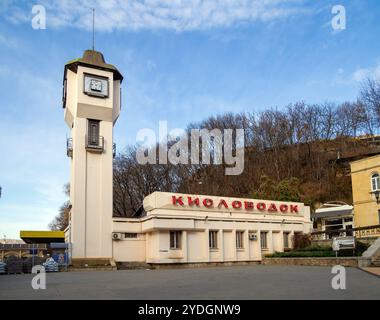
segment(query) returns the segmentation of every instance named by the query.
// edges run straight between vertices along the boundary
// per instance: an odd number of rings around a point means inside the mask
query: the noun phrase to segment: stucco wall
[[[375,196],[370,192],[372,191],[371,184],[371,178],[374,173],[380,174],[380,156],[375,156],[356,161],[351,163],[351,169],[352,183],[354,206],[354,217],[355,227],[360,227],[371,226],[380,224],[378,210],[380,210],[380,205],[376,203]]]
[[[154,193],[144,202],[149,210],[144,218],[136,219],[129,219],[115,218],[113,230],[119,232],[134,232],[146,235],[145,250],[141,247],[137,250],[130,250],[132,242],[121,241],[114,245],[114,251],[115,261],[126,262],[119,259],[134,259],[132,261],[141,261],[142,257],[141,252],[145,252],[146,263],[161,263],[165,264],[240,261],[261,261],[263,254],[284,251],[283,232],[288,232],[291,236],[296,232],[310,232],[309,208],[301,204],[297,213],[277,214],[239,210],[227,212],[223,210],[219,211],[214,208],[208,211],[197,206],[184,210],[170,202],[172,194],[166,193]],[[181,247],[177,249],[170,249],[170,231],[182,231]],[[217,249],[209,249],[209,231],[217,231]],[[260,235],[262,231],[267,232],[267,249],[262,251]],[[236,241],[236,235],[238,231],[243,232],[243,248],[237,248]],[[129,256],[122,254],[123,249],[130,251]],[[256,234],[256,240],[250,239],[250,234]]]

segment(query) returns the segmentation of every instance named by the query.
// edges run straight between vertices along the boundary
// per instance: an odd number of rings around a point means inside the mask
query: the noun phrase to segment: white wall
[[[166,193],[154,193],[154,202],[150,201],[150,209],[145,217],[138,219],[114,219],[114,231],[123,232],[133,231],[146,234],[145,253],[145,261],[149,263],[187,263],[210,262],[241,261],[260,261],[263,255],[283,251],[283,231],[288,233],[310,231],[307,219],[309,212],[307,207],[301,206],[299,214],[266,214],[234,212],[230,213],[211,211],[213,212],[199,211],[195,208],[180,211],[175,205],[171,210],[164,200],[167,195]],[[170,250],[170,230],[175,231],[182,230],[182,245],[180,250]],[[209,249],[209,230],[218,230],[218,249]],[[236,231],[244,231],[243,238],[244,246],[241,250],[236,248]],[[267,231],[267,239],[268,249],[263,251],[261,248],[260,237],[260,231]],[[131,250],[128,242],[120,242],[116,251]],[[249,234],[256,233],[257,240],[249,240]],[[158,203],[165,207],[154,208],[151,203]],[[119,254],[117,258],[130,259],[127,255]],[[134,253],[134,259],[138,255]]]
[[[116,241],[113,241],[113,256],[115,261],[122,262],[146,262],[146,242],[145,235],[140,234],[137,239],[128,239]]]

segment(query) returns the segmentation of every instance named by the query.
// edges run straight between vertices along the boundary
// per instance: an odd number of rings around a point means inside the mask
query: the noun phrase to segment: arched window
[[[377,174],[373,174],[371,179],[372,191],[375,191],[380,190],[380,175],[376,173]]]

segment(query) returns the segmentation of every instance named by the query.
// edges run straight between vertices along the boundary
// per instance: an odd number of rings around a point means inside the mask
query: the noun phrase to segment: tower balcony
[[[93,138],[86,135],[86,150],[90,152],[99,153],[103,153],[104,151],[104,138],[103,136],[99,136],[94,139]]]
[[[67,138],[67,156],[71,158],[73,157],[73,139],[71,138]]]

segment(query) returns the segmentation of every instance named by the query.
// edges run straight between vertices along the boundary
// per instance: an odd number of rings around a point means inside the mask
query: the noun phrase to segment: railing
[[[104,150],[104,137],[100,136],[98,137],[97,141],[94,141],[91,139],[86,135],[86,149],[89,151],[93,152],[102,153]]]
[[[67,156],[71,158],[72,158],[73,154],[73,139],[71,138],[67,138]]]
[[[312,232],[311,234],[312,240],[315,240],[330,239],[333,237],[355,236],[357,238],[376,237],[380,237],[380,225],[375,225],[373,226],[361,227],[349,229],[344,229],[324,231]]]
[[[47,249],[47,245],[45,244],[0,244],[0,250],[23,250],[40,249]]]

